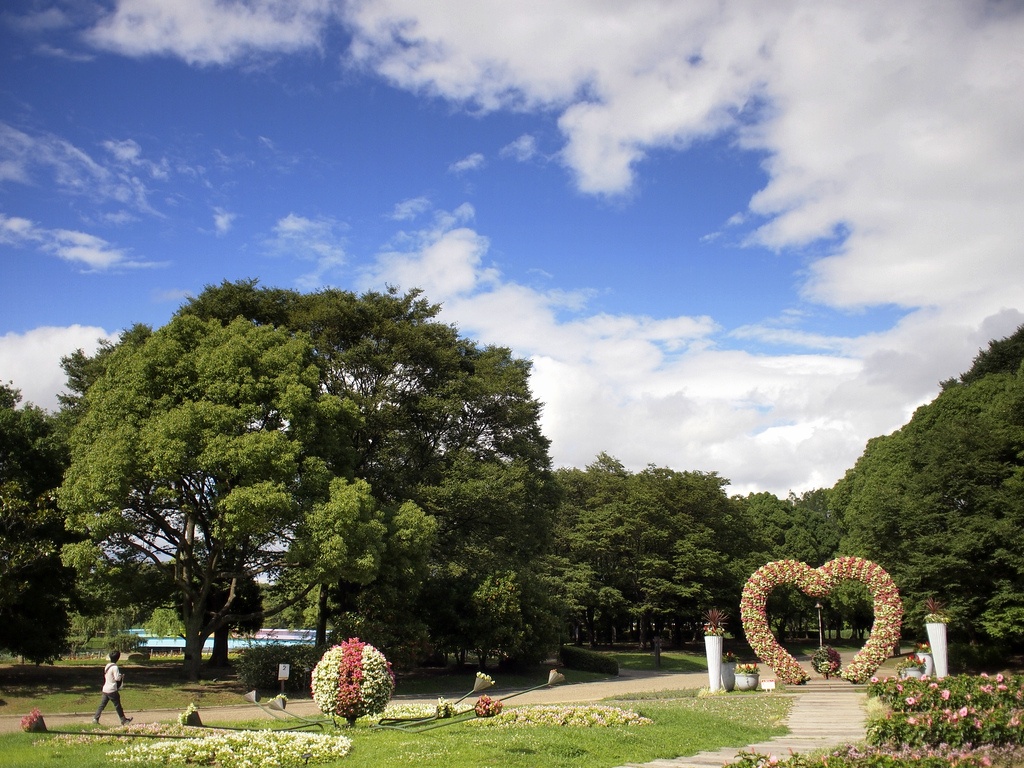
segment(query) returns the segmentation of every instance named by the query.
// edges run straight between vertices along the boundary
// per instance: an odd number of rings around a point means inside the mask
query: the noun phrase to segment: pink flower
[[[940,695],[943,700],[947,700],[950,698],[951,692],[947,689],[943,689]]]
[[[965,706],[960,709],[958,713],[960,717],[966,717],[968,714],[968,708]]]

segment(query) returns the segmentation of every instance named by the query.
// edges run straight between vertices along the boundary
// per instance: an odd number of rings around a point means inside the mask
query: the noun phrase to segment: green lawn
[[[35,706],[45,713],[68,713],[93,711],[99,702],[103,668],[103,661],[68,661],[51,665],[11,664],[0,665],[0,714],[26,714]],[[192,702],[205,706],[237,704],[244,691],[237,679],[188,681],[183,677],[181,661],[155,660],[141,663],[120,665],[126,677],[123,701],[126,708],[134,710],[161,708],[182,709]]]
[[[785,732],[779,723],[791,703],[787,696],[725,696],[698,698],[690,694],[677,699],[668,694],[659,699],[615,700],[614,706],[631,709],[655,721],[648,726],[572,728],[557,726],[498,728],[461,723],[419,734],[373,729],[363,725],[342,731],[354,741],[350,755],[332,765],[347,768],[378,768],[382,766],[444,766],[448,768],[509,768],[609,766],[680,756],[723,746],[742,746]],[[19,733],[0,736],[0,767],[37,765],[94,768],[111,765],[105,755],[114,746],[94,743],[70,745],[44,735]]]

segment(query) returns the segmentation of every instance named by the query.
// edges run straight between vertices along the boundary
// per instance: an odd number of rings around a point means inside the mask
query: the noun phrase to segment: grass
[[[690,693],[678,699],[667,693],[660,699],[616,700],[613,705],[632,709],[655,721],[644,727],[578,728],[547,726],[508,729],[459,724],[418,734],[372,729],[361,724],[343,732],[353,740],[351,755],[333,764],[339,768],[378,768],[382,766],[444,766],[448,768],[530,768],[541,765],[552,768],[574,768],[578,766],[610,766],[675,757],[724,746],[744,746],[785,732],[779,724],[789,707],[788,697],[750,696],[697,698]],[[52,737],[19,733],[0,736],[0,767],[37,765],[97,768],[110,766],[105,756],[111,748],[110,744],[63,745]]]
[[[661,651],[660,656],[660,666],[656,666],[654,657],[652,652],[636,652],[614,651],[603,654],[614,658],[619,664],[620,668],[639,671],[655,671],[685,673],[707,671],[707,662],[705,653],[698,654],[675,651]]]
[[[99,702],[103,668],[103,661],[70,661],[49,665],[15,664],[0,665],[0,714],[27,714],[34,706],[46,713],[72,713],[93,711]],[[147,662],[119,665],[127,678],[122,697],[125,707],[135,710],[146,709],[184,709],[191,701],[206,707],[221,705],[238,704],[245,691],[237,679],[188,681],[183,677],[181,661],[156,660]]]

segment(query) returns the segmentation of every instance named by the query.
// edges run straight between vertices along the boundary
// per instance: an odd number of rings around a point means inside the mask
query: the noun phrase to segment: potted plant
[[[759,669],[757,663],[741,663],[736,665],[735,671],[736,689],[740,691],[756,690],[759,683]]]
[[[826,645],[818,648],[811,656],[811,665],[814,670],[828,679],[839,671],[842,664],[840,654],[833,647]]]
[[[915,655],[925,663],[925,670],[924,675],[930,677],[935,676],[935,669],[930,643],[918,643],[916,648]]]
[[[903,678],[921,678],[925,673],[925,660],[912,652],[904,659],[897,663],[895,669],[898,677]]]
[[[926,615],[925,624],[933,659],[935,678],[942,679],[948,675],[948,667],[946,625],[950,620],[942,602],[930,596],[925,602]]]
[[[717,608],[710,608],[704,615],[704,624],[703,628],[709,679],[709,689],[713,692],[720,690],[722,686],[722,655],[725,625],[728,619],[728,613]]]
[[[730,692],[735,688],[735,668],[738,660],[736,656],[733,652],[729,651],[723,654],[722,659],[721,675],[722,685],[725,691]]]

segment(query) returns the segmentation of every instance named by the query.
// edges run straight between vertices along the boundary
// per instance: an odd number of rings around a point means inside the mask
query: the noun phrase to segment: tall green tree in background
[[[38,663],[53,660],[65,650],[70,624],[69,614],[77,604],[73,572],[61,563],[60,548],[72,539],[65,529],[64,518],[57,508],[55,497],[67,459],[62,435],[55,418],[31,404],[20,406],[20,391],[0,383],[0,648]]]
[[[817,489],[798,495],[791,493],[785,500],[766,492],[751,494],[741,501],[750,520],[750,550],[740,560],[748,574],[770,561],[792,559],[818,567],[837,555],[842,531],[840,517],[829,507],[827,490]],[[767,613],[778,637],[784,639],[794,631],[810,632],[809,621],[813,619],[813,632],[817,633],[816,601],[791,585],[775,589],[769,598]],[[858,591],[843,589],[832,594],[823,600],[825,616],[835,624],[862,618],[864,604]],[[871,605],[869,601],[867,607],[870,618]]]
[[[893,434],[870,441],[864,454],[832,491],[833,505],[842,513],[848,533],[843,543],[843,550],[865,555],[888,569],[903,592],[910,627],[922,624],[925,598],[934,596],[945,602],[953,613],[951,632],[974,639],[987,636],[1020,646],[1024,641],[1024,381],[1024,327],[1007,339],[994,343],[976,359],[975,366],[957,381],[947,381],[936,400],[918,409],[909,423]]]
[[[741,583],[727,565],[737,550],[745,545],[739,507],[724,494],[726,481],[713,473],[681,472],[652,466],[638,473],[628,472],[618,460],[603,454],[584,470],[568,469],[558,472],[564,488],[563,513],[559,520],[557,561],[562,574],[574,585],[567,607],[572,611],[572,620],[581,625],[593,643],[601,624],[613,626],[624,618],[638,627],[642,643],[654,632],[672,631],[678,636],[684,626],[698,627],[702,611],[712,606],[738,605]]]
[[[181,309],[181,314],[230,322],[236,317],[310,336],[325,391],[353,404],[361,420],[352,437],[354,476],[365,481],[382,510],[393,510],[410,501],[431,518],[436,532],[423,585],[430,599],[421,601],[411,618],[391,612],[392,622],[423,622],[434,640],[448,650],[525,655],[535,654],[555,640],[551,591],[536,566],[549,547],[552,514],[558,498],[545,439],[539,428],[540,407],[529,390],[530,365],[501,347],[482,347],[460,336],[454,327],[436,320],[441,308],[425,300],[418,291],[356,294],[331,289],[309,294],[258,287],[254,280],[210,286]],[[500,648],[479,649],[480,635],[471,624],[474,598],[500,574],[515,583],[520,612],[529,630],[491,635],[511,639]],[[339,579],[325,585],[332,617],[349,623],[356,608],[400,593],[383,580],[403,577],[396,569],[382,568],[372,583]],[[388,629],[378,622],[377,631],[400,635],[398,626]],[[404,577],[405,595],[414,594],[412,580]]]
[[[273,578],[293,565],[293,546],[307,535],[307,517],[316,501],[329,498],[331,478],[351,469],[350,437],[358,420],[353,408],[342,399],[325,393],[308,339],[241,320],[225,325],[184,316],[148,336],[138,332],[107,354],[102,372],[86,391],[83,410],[71,434],[71,464],[59,495],[71,523],[89,539],[65,548],[67,559],[85,569],[98,562],[146,564],[160,572],[177,593],[184,625],[188,672],[197,678],[204,641],[223,624],[248,618],[233,613],[241,583],[258,577]],[[264,613],[271,616],[278,607],[268,607]]]

